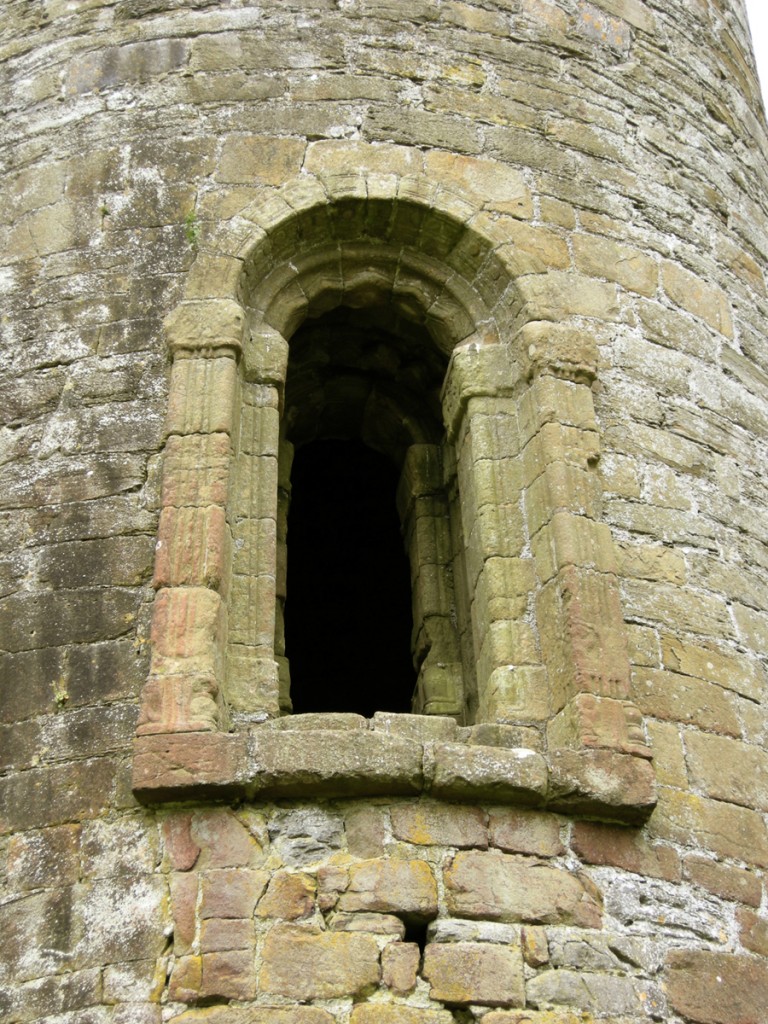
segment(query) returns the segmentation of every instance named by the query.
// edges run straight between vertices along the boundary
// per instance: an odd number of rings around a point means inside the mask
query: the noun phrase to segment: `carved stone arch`
[[[479,743],[527,748],[527,764],[549,752],[549,768],[533,787],[540,796],[591,807],[607,802],[623,817],[652,804],[642,721],[629,700],[629,666],[610,535],[599,521],[598,436],[590,387],[596,372],[596,348],[584,328],[553,321],[552,291],[560,280],[544,266],[520,276],[515,249],[503,230],[468,199],[421,176],[361,174],[305,176],[261,196],[197,258],[186,297],[165,322],[173,362],[156,571],[151,664],[138,731],[146,756],[136,775],[138,791],[161,793],[169,783],[149,783],[152,745],[164,749],[160,737],[187,734],[177,750],[205,749],[204,735],[273,719],[289,706],[278,641],[283,553],[280,502],[286,492],[290,452],[281,429],[291,338],[303,322],[337,308],[385,307],[423,332],[448,364],[440,398],[446,445],[412,443],[404,460],[400,499],[406,533],[416,538],[411,567],[435,584],[423,593],[432,660],[423,658],[419,710],[456,718]],[[435,568],[418,553],[433,548],[435,522],[450,518],[450,577],[462,581],[446,604]],[[415,527],[408,517],[439,494],[445,509]],[[305,791],[296,781],[269,782],[266,769],[250,790]],[[405,788],[441,790],[422,760],[420,781]],[[473,791],[464,771],[457,792]],[[344,791],[325,780],[325,791]]]

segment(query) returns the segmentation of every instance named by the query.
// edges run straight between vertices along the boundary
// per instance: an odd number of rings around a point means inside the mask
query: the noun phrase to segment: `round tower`
[[[266,0],[20,0],[9,5],[2,30],[2,466],[0,497],[0,923],[0,1011],[9,1024],[592,1024],[760,1024],[768,1004],[768,692],[768,492],[763,481],[768,431],[768,139],[742,0]]]

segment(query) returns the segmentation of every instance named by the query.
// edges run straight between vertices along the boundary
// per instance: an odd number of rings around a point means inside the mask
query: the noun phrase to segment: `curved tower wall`
[[[715,1024],[762,1020],[768,1002],[768,798],[765,650],[768,648],[766,158],[768,150],[745,14],[740,0],[250,3],[172,0],[11,3],[2,27],[3,161],[0,212],[3,363],[0,491],[0,1014],[10,1022],[210,1021],[214,1024]],[[382,449],[398,448],[401,522],[411,559],[419,668],[417,714],[290,716],[288,671],[281,639],[291,339],[299,326],[349,307],[364,331],[382,326],[399,341],[381,343],[377,363],[357,354],[346,371],[382,375],[382,392],[428,379],[430,424],[439,409],[445,435],[419,428],[417,406],[383,402],[360,429]],[[448,366],[438,395],[431,370],[408,377],[404,353],[418,345],[424,366]],[[323,392],[318,422],[352,392]]]

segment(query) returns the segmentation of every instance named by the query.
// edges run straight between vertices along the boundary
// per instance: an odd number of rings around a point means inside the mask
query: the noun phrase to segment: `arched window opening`
[[[281,485],[278,516],[278,562],[287,564],[287,573],[279,573],[275,649],[281,669],[282,708],[287,711],[353,711],[369,717],[376,711],[419,712],[462,715],[456,684],[462,673],[453,591],[454,555],[442,464],[443,430],[439,397],[447,363],[425,329],[386,303],[359,308],[341,307],[306,321],[291,339],[281,437]],[[435,697],[435,680],[445,699]]]
[[[370,717],[376,711],[410,712],[416,678],[411,652],[412,619],[409,563],[404,549],[395,501],[398,472],[389,459],[357,440],[318,440],[301,447],[295,454],[291,475],[291,502],[288,517],[288,557],[285,626],[286,655],[291,667],[291,696],[294,713],[348,711]]]

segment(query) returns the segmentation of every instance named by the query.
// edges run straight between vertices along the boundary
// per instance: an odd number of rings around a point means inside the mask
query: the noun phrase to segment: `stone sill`
[[[532,749],[460,741],[468,730],[457,730],[454,720],[405,715],[376,716],[371,722],[353,715],[308,715],[278,720],[237,733],[191,732],[140,736],[135,741],[133,786],[136,797],[145,803],[206,799],[240,799],[326,797],[412,796],[426,794],[439,799],[516,804],[584,814],[606,820],[636,823],[646,819],[656,803],[653,768],[647,759],[606,749],[560,750],[546,756]]]

